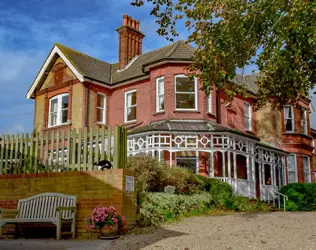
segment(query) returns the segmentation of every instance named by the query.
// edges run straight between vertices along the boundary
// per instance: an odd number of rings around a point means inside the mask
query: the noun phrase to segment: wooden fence
[[[3,135],[0,136],[0,174],[19,173],[34,173],[51,171],[55,172],[59,171],[92,170],[95,162],[106,159],[112,162],[114,168],[125,168],[127,160],[127,133],[126,129],[116,125],[113,132],[110,127],[77,129],[50,131],[29,134]]]

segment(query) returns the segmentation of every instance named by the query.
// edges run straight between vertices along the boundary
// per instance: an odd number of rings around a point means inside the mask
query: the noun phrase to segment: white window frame
[[[165,87],[164,78],[163,76],[161,77],[156,78],[156,112],[163,112],[164,110],[165,109],[160,109],[159,104],[159,99],[162,95],[164,101],[165,97]],[[159,93],[159,83],[162,79],[163,81],[163,93]]]
[[[175,154],[175,166],[178,166],[178,159],[190,160],[194,160],[196,161],[195,166],[195,174],[198,174],[199,170],[199,157],[197,153],[196,156],[187,157],[183,156],[177,156],[177,151]]]
[[[208,113],[211,113],[212,115],[213,111],[212,98],[212,91],[211,91],[208,96]]]
[[[284,127],[286,132],[294,132],[294,110],[292,105],[285,105],[284,110]],[[292,115],[292,118],[286,117],[286,113],[285,109],[286,107],[290,107]],[[292,125],[292,130],[286,130],[286,124],[287,120],[288,120],[291,119]]]
[[[303,155],[303,161],[304,177],[304,183],[312,183],[311,182],[311,176],[310,161],[310,157],[306,155]],[[308,168],[309,172],[305,172],[304,158],[307,159]],[[308,182],[305,180],[305,174],[309,173],[307,174],[309,174],[309,178]]]
[[[288,184],[291,183],[297,183],[298,179],[297,172],[297,159],[296,154],[290,154],[287,156],[294,156],[295,170],[295,181],[291,181],[289,178],[290,177],[289,172],[290,172],[289,169],[289,162],[287,158],[287,163],[288,177]],[[293,170],[292,172],[294,172]]]
[[[303,117],[301,117],[301,127],[303,128],[303,132],[306,136],[308,134],[307,127],[307,110],[303,108],[302,107],[303,113]]]
[[[98,99],[98,95],[103,96],[104,98],[104,107],[102,107],[98,106],[98,104],[96,105],[97,111],[98,112],[99,110],[103,110],[103,121],[98,121],[97,119],[97,123],[102,124],[106,124],[106,106],[107,106],[106,104],[107,98],[106,94],[105,94],[101,92],[97,92],[97,97]]]
[[[178,111],[197,111],[198,109],[198,101],[197,97],[198,93],[197,86],[197,78],[194,78],[194,84],[195,92],[177,92],[177,86],[176,88],[177,78],[188,78],[190,77],[183,74],[178,74],[180,75],[175,75],[174,79],[174,83],[175,89],[174,88],[175,94],[175,110]],[[178,109],[176,105],[177,101],[177,94],[192,94],[194,93],[195,95],[195,108],[193,109],[179,108]]]
[[[69,111],[69,94],[67,93],[63,93],[65,94],[60,94],[53,97],[49,99],[49,105],[48,124],[48,128],[54,127],[62,125],[67,124],[69,123],[68,118],[66,122],[62,123],[61,121],[62,117],[61,112],[62,114],[62,107],[61,109],[62,102],[62,98],[66,96],[68,96],[68,102],[67,115]],[[52,125],[51,124],[51,102],[57,99],[57,113],[56,124]],[[63,110],[65,110],[64,108]]]
[[[248,102],[244,102],[244,120],[245,130],[250,131],[252,131],[252,107],[250,103]],[[245,119],[246,117],[249,121],[249,128],[246,127]],[[246,116],[246,110],[245,108],[247,104],[248,106],[249,116]]]
[[[137,115],[137,100],[135,105],[132,105],[127,107],[127,97],[128,95],[133,93],[136,92],[136,101],[137,99],[137,92],[134,88],[134,90],[132,90],[125,92],[124,110],[124,123],[131,123],[136,121],[136,119],[128,121],[127,118],[128,118],[127,109],[132,107],[136,107],[136,117]]]

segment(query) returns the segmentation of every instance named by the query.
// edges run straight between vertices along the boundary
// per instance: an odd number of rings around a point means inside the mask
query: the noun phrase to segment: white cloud
[[[23,124],[13,124],[11,127],[2,129],[1,131],[0,129],[0,134],[19,134],[24,133],[26,132]]]

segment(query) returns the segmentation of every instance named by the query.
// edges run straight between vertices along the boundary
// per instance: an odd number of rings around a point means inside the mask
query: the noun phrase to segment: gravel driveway
[[[196,249],[200,250],[205,249],[229,249],[234,250],[243,249],[316,249],[316,213],[293,213],[273,212],[275,213],[251,214],[239,214],[220,216],[208,216],[188,218],[176,224],[168,225],[160,228],[149,234],[133,235],[128,235],[115,241],[106,241],[96,240],[92,241],[66,240],[62,241],[50,240],[0,240],[0,249],[75,249],[118,249],[122,250],[127,249],[174,249],[191,250]]]

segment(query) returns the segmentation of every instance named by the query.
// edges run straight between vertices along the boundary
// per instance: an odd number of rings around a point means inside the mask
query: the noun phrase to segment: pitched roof
[[[127,132],[130,134],[138,134],[147,132],[160,131],[164,131],[169,132],[167,131],[192,132],[192,131],[199,132],[229,132],[237,134],[251,138],[255,140],[261,140],[257,137],[240,131],[239,130],[231,129],[214,122],[206,120],[198,121],[182,121],[167,120],[159,122],[150,124],[137,128],[131,129]]]
[[[195,48],[181,40],[174,43],[152,51],[145,53],[134,58],[125,68],[126,69],[119,70],[119,64],[117,63],[111,64],[84,54],[60,44],[55,44],[51,52],[29,90],[27,94],[27,98],[31,97],[45,75],[44,73],[48,65],[53,65],[47,60],[54,60],[51,58],[57,58],[52,55],[53,53],[62,54],[61,56],[68,61],[69,66],[75,71],[79,77],[80,81],[84,81],[84,79],[94,80],[107,85],[114,85],[138,78],[145,77],[149,75],[147,68],[155,64],[163,62],[191,62],[194,55]],[[258,75],[254,74],[254,75],[243,76],[237,75],[233,82],[240,85],[245,84],[248,90],[253,93],[257,92],[258,88],[255,82]]]
[[[111,64],[108,63],[89,56],[80,52],[77,51],[69,48],[60,44],[55,44],[60,50],[67,58],[70,62],[77,70],[79,73],[85,77],[96,80],[102,82],[110,84],[111,80]]]

